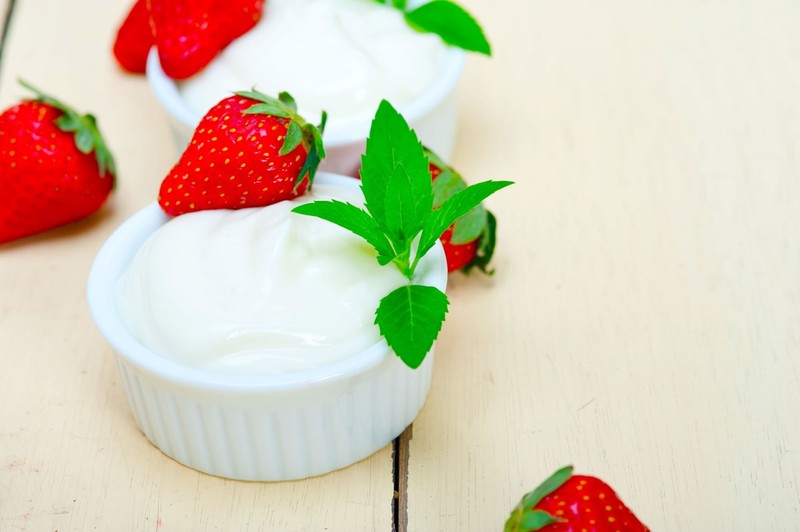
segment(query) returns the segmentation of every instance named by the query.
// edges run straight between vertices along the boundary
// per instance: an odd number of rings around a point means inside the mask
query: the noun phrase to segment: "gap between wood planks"
[[[413,425],[409,425],[404,432],[393,441],[393,473],[394,493],[392,511],[392,532],[407,532],[408,519],[407,510],[408,465],[409,461],[409,443],[412,436]]]
[[[11,23],[16,2],[16,0],[9,0],[6,11],[3,15],[2,33],[0,36],[0,73],[2,73],[2,61],[4,54],[6,41]]]

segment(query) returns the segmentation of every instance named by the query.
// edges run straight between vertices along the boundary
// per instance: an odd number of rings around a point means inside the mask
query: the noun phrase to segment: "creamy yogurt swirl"
[[[371,0],[268,0],[263,16],[255,27],[230,45],[205,69],[180,85],[180,90],[190,107],[202,114],[233,91],[254,87],[264,93],[277,95],[281,91],[289,91],[298,102],[300,114],[310,121],[317,122],[323,109],[330,114],[325,137],[338,138],[357,128],[366,128],[383,97],[398,107],[424,93],[433,83],[443,68],[447,48],[438,36],[417,32],[408,26],[400,10]]]
[[[125,324],[137,340],[157,353],[189,366],[223,372],[277,374],[324,366],[363,350],[381,340],[373,315],[381,298],[407,281],[396,268],[377,265],[375,251],[357,236],[327,221],[289,212],[299,203],[334,197],[358,205],[364,203],[359,191],[317,183],[313,191],[295,200],[281,202],[265,208],[203,211],[185,214],[170,220],[145,242],[118,284],[117,304]]]

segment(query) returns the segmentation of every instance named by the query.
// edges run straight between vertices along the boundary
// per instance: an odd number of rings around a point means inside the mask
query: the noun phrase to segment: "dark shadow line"
[[[392,504],[392,532],[407,532],[408,522],[407,506],[408,500],[408,469],[410,440],[412,436],[412,429],[413,425],[409,425],[404,432],[393,441],[393,456],[392,454],[393,466],[392,470],[394,494]]]

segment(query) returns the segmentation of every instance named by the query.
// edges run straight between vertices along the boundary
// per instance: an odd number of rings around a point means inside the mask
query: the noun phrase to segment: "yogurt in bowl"
[[[170,219],[154,203],[125,222],[106,242],[92,265],[88,287],[89,308],[100,331],[114,349],[117,366],[135,421],[150,441],[169,456],[194,469],[229,478],[251,480],[288,480],[322,474],[354,463],[382,448],[406,428],[422,407],[430,387],[433,353],[429,353],[420,367],[411,371],[389,348],[371,321],[375,303],[388,288],[407,282],[394,268],[379,267],[373,251],[349,232],[322,220],[289,213],[293,204],[331,196],[350,201],[358,196],[358,181],[344,176],[317,174],[313,194],[264,208],[193,213]],[[443,251],[438,244],[422,261],[415,282],[445,289],[447,275]]]
[[[324,137],[328,157],[323,163],[323,170],[353,175],[357,169],[371,119],[381,99],[387,99],[400,110],[426,145],[447,159],[451,154],[455,138],[456,104],[453,93],[464,66],[464,51],[444,44],[439,36],[415,31],[406,23],[400,10],[369,0],[270,0],[258,25],[230,45],[204,70],[185,81],[175,82],[164,75],[155,51],[151,51],[146,72],[154,93],[169,114],[179,145],[184,147],[204,112],[236,88],[253,87],[266,93],[291,92],[298,101],[300,114],[311,119],[325,110],[329,116]]]

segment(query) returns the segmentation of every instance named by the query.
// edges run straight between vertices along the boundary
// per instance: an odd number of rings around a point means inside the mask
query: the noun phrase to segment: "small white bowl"
[[[323,474],[355,463],[385,446],[410,425],[425,402],[430,387],[433,358],[433,348],[419,368],[411,371],[392,351],[383,340],[365,350],[328,366],[292,373],[272,375],[224,374],[185,366],[146,348],[130,334],[120,317],[115,300],[117,282],[145,240],[169,219],[154,202],[123,223],[103,245],[92,266],[88,282],[88,303],[98,329],[114,349],[116,364],[134,419],[147,438],[165,454],[196,470],[231,479],[270,481],[297,479]],[[420,282],[444,290],[447,283],[446,260],[439,244],[425,258],[428,263]],[[353,178],[321,173],[315,178],[322,183],[355,188],[359,182]]]
[[[457,110],[455,89],[463,71],[465,60],[465,52],[451,46],[447,51],[445,65],[435,83],[419,96],[405,104],[396,106],[423,143],[446,160],[450,158],[455,143],[457,124]],[[164,74],[155,48],[152,48],[148,57],[146,73],[151,88],[159,102],[169,115],[170,123],[177,145],[181,151],[187,146],[195,129],[204,114],[190,107],[183,98],[175,81]],[[360,167],[360,156],[364,153],[365,141],[369,132],[369,123],[362,127],[336,136],[322,134],[327,156],[321,163],[320,170],[329,172],[354,176]],[[241,90],[248,90],[252,87],[242,87]]]

